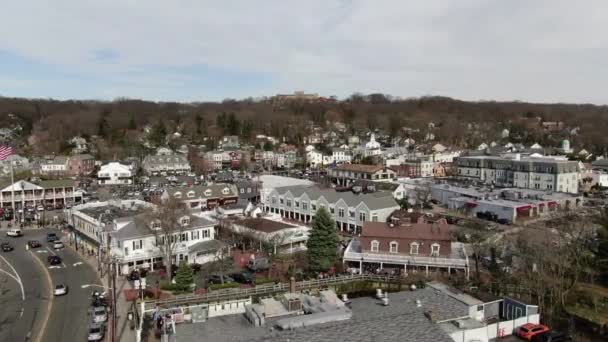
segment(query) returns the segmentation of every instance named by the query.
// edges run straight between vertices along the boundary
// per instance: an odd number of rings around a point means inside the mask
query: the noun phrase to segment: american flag
[[[0,146],[0,161],[6,160],[8,157],[14,154],[14,151],[12,147],[4,145],[5,146]]]

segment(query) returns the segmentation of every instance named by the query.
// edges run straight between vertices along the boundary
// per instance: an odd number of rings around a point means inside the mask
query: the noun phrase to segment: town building
[[[150,212],[155,209],[154,205],[147,202],[136,200],[124,200],[120,201],[98,202],[76,206],[70,211],[69,220],[71,234],[70,236],[76,247],[91,251],[97,258],[100,265],[109,261],[115,262],[117,273],[124,275],[135,269],[146,269],[153,270],[163,263],[163,250],[158,246],[165,243],[165,237],[171,236],[178,242],[173,250],[171,263],[178,265],[182,260],[191,263],[204,263],[213,261],[217,252],[224,248],[223,243],[214,239],[215,235],[214,228],[215,222],[199,217],[187,214],[180,218],[180,228],[174,233],[163,231],[158,220],[154,219]]]
[[[323,166],[323,156],[322,152],[319,151],[313,148],[313,149],[307,151],[306,154],[306,162],[308,166],[312,167],[316,167]]]
[[[67,203],[71,205],[82,202],[82,193],[75,190],[75,182],[72,180],[48,180],[36,182],[32,182],[21,180],[13,184],[9,183],[0,184],[0,207],[8,207],[12,206],[13,200],[12,194],[14,193],[14,200],[16,209],[28,207],[34,207],[41,205],[46,207],[51,205],[55,208],[65,207]]]
[[[68,172],[67,172],[69,176],[86,176],[91,174],[95,169],[95,164],[96,160],[92,155],[88,154],[80,154],[74,155],[69,157],[68,164]]]
[[[213,209],[219,206],[229,205],[238,203],[239,193],[236,186],[232,184],[215,184],[206,186],[178,187],[170,188],[166,189],[161,196],[161,200],[165,201],[171,198],[174,198],[179,200],[186,204],[188,208],[195,209],[208,210]]]
[[[307,223],[311,222],[313,217],[319,208],[323,207],[327,209],[336,223],[337,229],[354,233],[360,232],[364,222],[372,221],[383,222],[389,217],[392,212],[400,208],[391,192],[385,191],[357,194],[350,192],[338,192],[332,189],[322,189],[315,186],[289,186],[280,188],[275,188],[263,201],[264,212],[278,214],[282,217]]]
[[[98,184],[101,185],[128,185],[133,183],[133,177],[135,176],[135,172],[131,165],[127,165],[119,162],[110,162],[101,166],[97,174]]]
[[[50,176],[65,176],[68,174],[69,160],[69,156],[55,156],[55,157],[42,161],[40,165],[39,172],[41,175]]]
[[[260,198],[260,184],[256,181],[245,179],[239,179],[234,181],[234,185],[235,185],[238,191],[239,199],[247,201],[253,203],[257,203]]]
[[[447,184],[436,184],[430,186],[432,199],[446,205],[449,209],[458,211],[465,215],[470,216],[486,215],[488,213],[495,215],[497,219],[501,219],[511,222],[532,218],[547,216],[555,212],[565,210],[574,210],[582,205],[582,196],[574,194],[516,188],[504,188],[494,189],[479,187],[464,187]]]
[[[381,147],[380,143],[376,141],[375,135],[373,132],[370,136],[370,141],[365,144],[364,155],[364,156],[368,157],[371,156],[375,156],[382,155]]]
[[[384,180],[384,181],[396,178],[397,174],[392,168],[381,165],[347,164],[342,164],[328,170],[328,175],[332,181],[339,185],[347,185],[357,180],[370,180],[375,181]]]
[[[409,271],[422,270],[428,275],[429,271],[440,269],[449,274],[453,271],[462,270],[468,279],[469,273],[469,267],[467,254],[462,243],[452,241],[451,228],[443,218],[433,222],[429,221],[422,216],[413,222],[409,217],[392,217],[388,222],[364,222],[360,238],[352,239],[344,254],[343,261],[349,265],[359,269],[360,273],[369,266],[376,268],[398,270],[397,274],[405,274]]]
[[[0,161],[0,175],[10,175],[11,169],[11,162],[13,166],[13,172],[16,173],[30,169],[30,163],[28,158],[21,156],[17,154],[9,155],[5,160]]]
[[[476,180],[488,184],[505,187],[514,187],[530,189],[556,191],[570,193],[578,193],[578,177],[579,167],[577,161],[569,161],[565,158],[557,157],[547,157],[534,154],[525,157],[520,154],[505,154],[501,156],[466,156],[457,158],[456,164],[458,169],[457,176]]]
[[[278,215],[267,215],[263,217],[251,217],[232,222],[227,228],[237,234],[243,235],[248,238],[258,242],[262,245],[266,245],[271,249],[266,252],[279,253],[292,253],[306,250],[306,245],[311,227],[292,221],[286,222]]]
[[[153,156],[149,155],[144,158],[142,165],[144,172],[148,175],[178,174],[182,174],[187,173],[191,171],[191,167],[186,157],[182,155],[158,156]]]
[[[274,105],[279,105],[291,102],[314,102],[320,99],[319,95],[315,93],[306,93],[303,91],[294,91],[294,94],[278,94],[271,98]]]
[[[240,137],[232,135],[234,136],[224,136],[219,142],[219,148],[224,151],[229,151],[238,150],[240,147],[239,138]]]
[[[337,164],[350,163],[352,160],[352,153],[350,150],[342,148],[336,148],[332,150],[332,162]]]

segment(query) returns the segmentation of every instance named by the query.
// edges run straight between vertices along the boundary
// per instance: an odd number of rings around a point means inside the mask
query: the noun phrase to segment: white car
[[[94,323],[102,323],[106,322],[108,318],[106,309],[107,308],[99,306],[101,307],[93,307],[89,309],[89,313],[91,322]]]
[[[54,290],[54,294],[55,296],[59,296],[66,295],[68,291],[68,287],[66,285],[62,284],[59,284],[55,286]]]
[[[53,244],[53,249],[57,250],[65,248],[64,247],[64,246],[62,242],[60,241],[55,241]]]
[[[88,341],[99,341],[103,339],[105,332],[105,326],[101,323],[90,323],[89,328],[88,337]]]
[[[12,228],[14,229],[9,229],[6,234],[7,236],[12,237],[18,237],[23,236],[23,234],[21,230],[17,228]]]
[[[41,205],[39,205],[36,210],[39,212],[41,212],[45,210],[43,206]]]

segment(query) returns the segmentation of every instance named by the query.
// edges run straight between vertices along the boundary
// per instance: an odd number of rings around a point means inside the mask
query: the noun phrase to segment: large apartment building
[[[500,186],[574,193],[578,193],[578,178],[579,167],[577,161],[569,161],[565,158],[544,156],[522,156],[518,153],[499,156],[467,156],[456,158],[457,176],[475,179],[485,183]]]
[[[380,165],[349,164],[342,164],[328,171],[329,176],[336,184],[346,186],[357,180],[372,180],[370,181],[390,180],[397,177],[394,169]]]
[[[264,199],[264,208],[266,212],[279,214],[284,218],[300,221],[307,223],[311,221],[317,210],[321,207],[326,208],[335,220],[338,229],[355,233],[361,232],[363,223],[372,221],[386,222],[391,213],[400,208],[390,191],[384,191],[362,194],[355,194],[351,192],[337,192],[332,189],[321,189],[315,186],[306,186],[298,185],[275,188]]]

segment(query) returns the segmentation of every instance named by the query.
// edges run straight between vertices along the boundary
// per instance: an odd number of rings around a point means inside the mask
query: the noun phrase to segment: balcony
[[[452,255],[448,257],[418,256],[400,254],[378,253],[366,253],[362,252],[358,240],[354,239],[348,246],[343,257],[343,261],[352,261],[357,262],[359,261],[375,263],[389,263],[402,264],[410,266],[450,267],[464,268],[468,268],[468,258],[464,249],[464,245],[457,243],[452,243]]]

